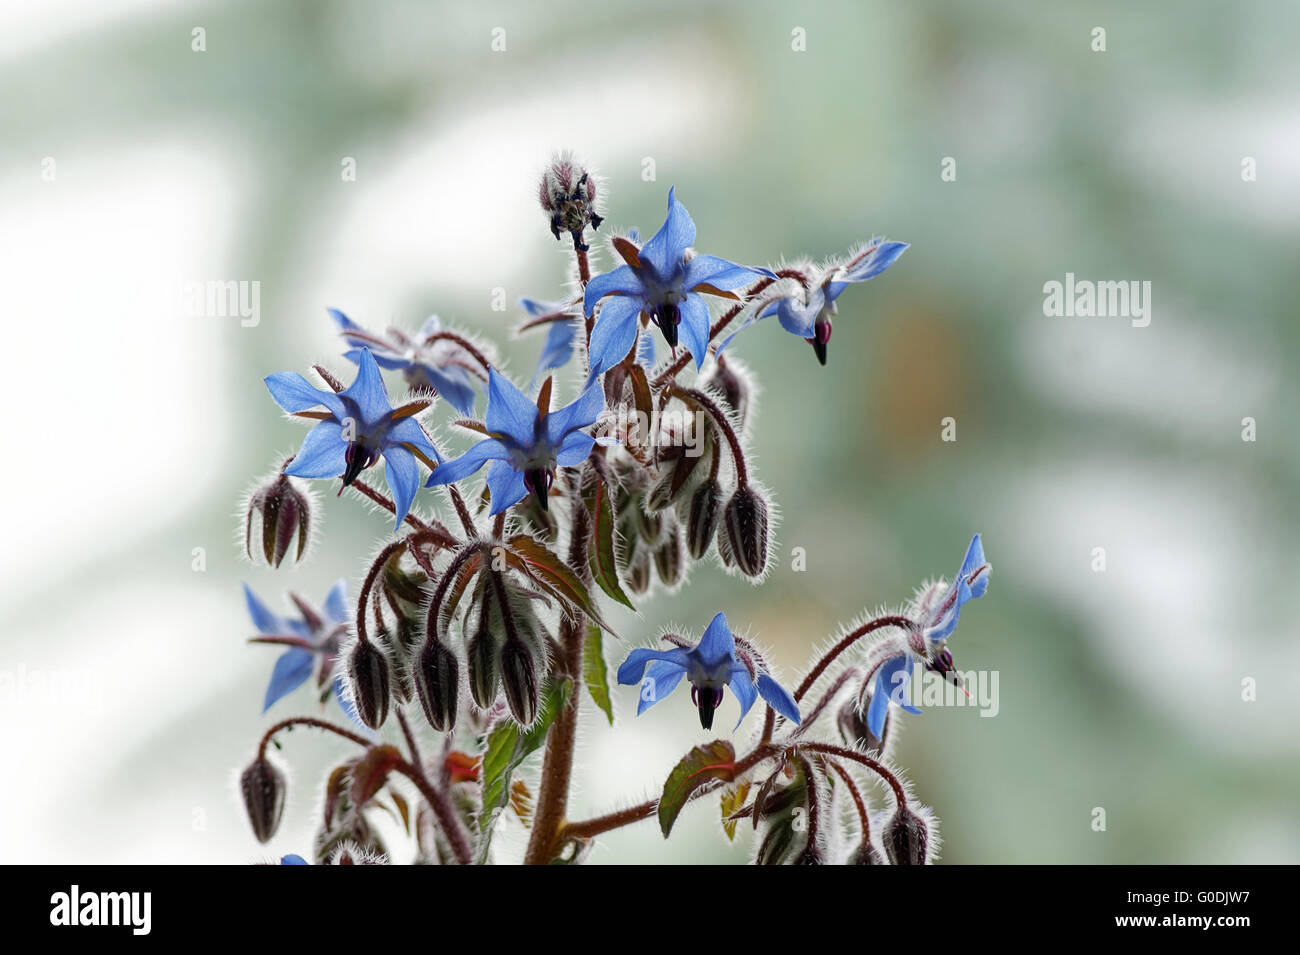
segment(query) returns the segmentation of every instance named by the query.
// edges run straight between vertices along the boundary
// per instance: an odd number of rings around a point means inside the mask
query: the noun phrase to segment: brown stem
[[[844,782],[856,807],[858,814],[863,835],[863,842],[868,842],[870,837],[870,827],[869,816],[865,802],[857,786],[850,773],[839,763],[833,760],[827,760],[830,766]]]
[[[744,487],[748,484],[747,471],[742,448],[738,437],[725,413],[714,401],[701,391],[673,386],[665,390],[670,394],[697,405],[711,417],[728,442],[735,467],[738,487]]]
[[[311,717],[294,717],[280,721],[269,728],[261,739],[256,755],[261,759],[265,757],[266,750],[272,739],[277,733],[297,725],[304,725],[330,732],[352,742],[367,748],[371,745],[370,741],[358,735],[327,721]]]
[[[383,507],[391,513],[396,514],[396,508],[392,500],[385,495],[371,487],[360,479],[355,479],[349,486],[367,498]],[[423,531],[430,529],[427,525],[409,512],[403,520],[416,530]]]
[[[491,371],[492,365],[479,349],[470,341],[460,334],[450,331],[438,331],[429,335],[425,340],[425,346],[439,340],[449,340],[460,346],[474,358],[482,367],[485,372]]]
[[[358,598],[356,616],[356,631],[359,643],[364,643],[368,642],[365,619],[367,602],[379,574],[393,555],[399,553],[407,547],[407,540],[405,538],[391,542],[382,549],[369,568]]]
[[[879,629],[892,626],[908,630],[914,629],[914,623],[907,617],[890,615],[879,617],[867,622],[850,632],[825,654],[809,672],[794,693],[795,700],[800,701],[833,660],[863,637]]]
[[[463,865],[472,865],[473,859],[468,836],[446,792],[435,787],[427,778],[421,769],[403,760],[397,763],[394,768],[413,782],[429,804],[459,863]]]
[[[447,484],[447,490],[457,514],[468,537],[472,539],[478,536],[477,528],[464,500],[456,487],[452,484]]]
[[[907,808],[906,795],[898,778],[879,762],[857,751],[831,744],[812,742],[798,744],[800,749],[808,751],[822,753],[860,763],[875,772],[890,786],[899,808]]]

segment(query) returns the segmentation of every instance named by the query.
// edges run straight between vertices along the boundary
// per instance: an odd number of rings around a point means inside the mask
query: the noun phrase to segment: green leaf
[[[504,720],[489,733],[481,765],[482,803],[479,819],[480,836],[476,862],[486,863],[493,827],[497,816],[509,802],[511,790],[511,776],[524,760],[543,745],[551,725],[567,703],[572,689],[572,681],[567,678],[548,681],[536,721],[529,728],[522,728],[511,720]]]
[[[589,565],[593,579],[608,596],[631,609],[636,608],[620,586],[615,549],[615,516],[611,501],[612,496],[607,481],[595,469],[587,469],[584,476],[583,497],[592,519],[592,539],[589,551]]]
[[[677,817],[691,795],[701,787],[714,780],[729,781],[734,778],[735,754],[731,744],[722,739],[695,747],[680,761],[667,778],[658,805],[658,815],[661,829],[666,839],[669,835]]]
[[[603,655],[602,632],[598,626],[589,621],[586,627],[583,661],[583,673],[584,681],[594,702],[607,717],[611,727],[614,723],[607,668]]]
[[[512,537],[507,541],[506,558],[507,562],[522,572],[543,589],[563,602],[568,606],[584,613],[598,623],[603,629],[614,632],[601,616],[586,587],[570,567],[545,545],[528,535],[521,534]]]

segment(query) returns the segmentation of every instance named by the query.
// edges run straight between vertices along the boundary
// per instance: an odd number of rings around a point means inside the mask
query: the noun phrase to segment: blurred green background
[[[320,361],[347,371],[324,309],[334,305],[370,327],[417,324],[429,312],[501,340],[518,380],[530,378],[541,338],[508,339],[519,295],[561,298],[570,258],[534,205],[537,175],[553,149],[570,146],[604,176],[609,224],[656,229],[672,184],[697,221],[700,249],[747,263],[832,255],[881,232],[913,246],[886,275],[844,293],[825,370],[807,347],[767,322],[732,346],[763,383],[751,447],[782,512],[777,569],[760,589],[701,565],[687,588],[619,621],[637,642],[671,620],[698,633],[718,608],[763,643],[790,677],[837,626],[955,570],[971,533],[981,531],[995,572],[988,596],[968,608],[952,647],[962,667],[999,671],[999,714],[936,707],[909,720],[895,756],[941,819],[945,862],[1300,862],[1295,531],[1300,509],[1295,282],[1300,256],[1300,80],[1293,64],[1300,9],[1278,3],[665,3],[193,2],[58,2],[9,6],[0,17],[0,258],[6,274],[10,450],[28,466],[5,468],[0,724],[9,781],[0,797],[0,861],[243,862],[309,848],[320,774],[338,747],[302,733],[287,738],[295,782],[285,826],[265,850],[253,842],[230,784],[272,718],[311,708],[307,690],[259,716],[272,650],[248,647],[241,579],[281,610],[286,588],[316,599],[341,575],[356,580],[386,523],[351,500],[323,495],[322,538],[309,564],[275,572],[241,562],[232,515],[242,491],[302,438],[269,401],[260,378]],[[684,693],[633,722],[635,690],[618,690],[619,728],[592,716],[582,732],[574,817],[646,797],[685,749],[704,738]],[[710,799],[688,810],[670,842],[649,822],[602,840],[594,863],[745,861],[748,836],[727,845]],[[1043,316],[1043,283],[1078,278],[1152,282],[1152,322]],[[258,280],[261,323],[179,316],[170,295],[185,282]],[[789,570],[794,546],[807,548],[808,572]],[[942,418],[956,419],[957,441],[940,441]],[[956,159],[956,181],[940,181],[943,157]],[[1244,417],[1257,420],[1258,440],[1242,441]]]

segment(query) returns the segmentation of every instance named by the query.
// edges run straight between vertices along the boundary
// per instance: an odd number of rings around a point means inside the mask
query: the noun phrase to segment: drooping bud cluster
[[[590,247],[583,241],[583,233],[587,225],[597,230],[604,220],[596,211],[598,191],[596,178],[567,151],[556,155],[543,173],[539,186],[539,201],[544,212],[548,215],[551,232],[558,241],[562,232],[567,232],[572,236],[575,250],[586,252]]]
[[[279,567],[285,557],[291,552],[295,561],[302,560],[310,538],[312,502],[311,497],[298,481],[278,471],[250,493],[244,507],[244,535],[245,553],[251,559],[261,559],[273,567]]]

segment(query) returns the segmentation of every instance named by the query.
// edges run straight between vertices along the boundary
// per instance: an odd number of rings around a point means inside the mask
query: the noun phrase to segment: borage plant
[[[380,544],[352,604],[341,581],[319,609],[294,594],[295,616],[280,618],[248,591],[257,642],[283,645],[264,698],[267,709],[314,676],[321,706],[338,705],[343,719],[296,716],[271,725],[239,780],[255,837],[268,842],[285,812],[286,776],[269,754],[284,733],[300,725],[332,733],[354,749],[327,777],[313,857],[320,863],[385,862],[389,854],[370,818],[377,809],[394,813],[421,862],[481,863],[493,860],[492,836],[504,812],[529,829],[525,863],[580,861],[600,834],[656,816],[666,837],[685,803],[712,793],[729,838],[743,819],[755,827],[758,863],[924,863],[935,858],[936,819],[914,799],[889,758],[897,710],[915,713],[908,686],[918,665],[961,685],[948,644],[963,604],[986,590],[989,571],[977,534],[952,582],[927,585],[902,610],[868,619],[834,638],[791,693],[753,642],[733,632],[721,611],[698,634],[662,633],[658,649],[631,648],[617,669],[617,683],[638,688],[638,714],[686,681],[702,726],[710,730],[728,689],[740,705],[735,733],[760,698],[765,713],[739,751],[727,737],[691,749],[669,773],[659,798],[588,819],[571,819],[568,810],[582,692],[614,722],[606,655],[614,635],[601,601],[633,606],[633,597],[682,585],[689,564],[712,557],[722,569],[760,583],[771,563],[769,495],[753,480],[745,449],[752,387],[748,372],[724,351],[737,333],[772,315],[825,363],[840,294],[888,268],[908,246],[878,239],[823,265],[748,266],[694,251],[697,228],[671,189],[666,222],[644,243],[635,230],[609,238],[609,251],[623,264],[592,277],[587,239],[602,223],[599,181],[566,154],[554,159],[540,181],[540,199],[554,237],[571,236],[576,266],[568,294],[552,304],[526,299],[523,329],[547,331],[534,382],[522,391],[483,342],[431,319],[418,330],[373,331],[332,310],[356,373],[349,385],[317,365],[321,388],[290,372],[265,379],[272,398],[288,415],[315,423],[295,455],[251,494],[244,521],[246,552],[278,567],[286,556],[302,559],[316,523],[306,480],[333,480],[390,514],[396,531]],[[457,457],[441,451],[422,422],[440,396],[462,416],[451,422],[476,440]],[[578,356],[573,401],[557,406],[553,372]],[[422,488],[443,488],[449,519],[439,519],[416,503]],[[382,371],[400,372],[406,395],[392,399]],[[387,494],[368,477],[382,460]],[[480,391],[487,391],[483,417],[473,417]],[[482,490],[466,484],[486,467]],[[528,761],[540,750],[540,774]]]

